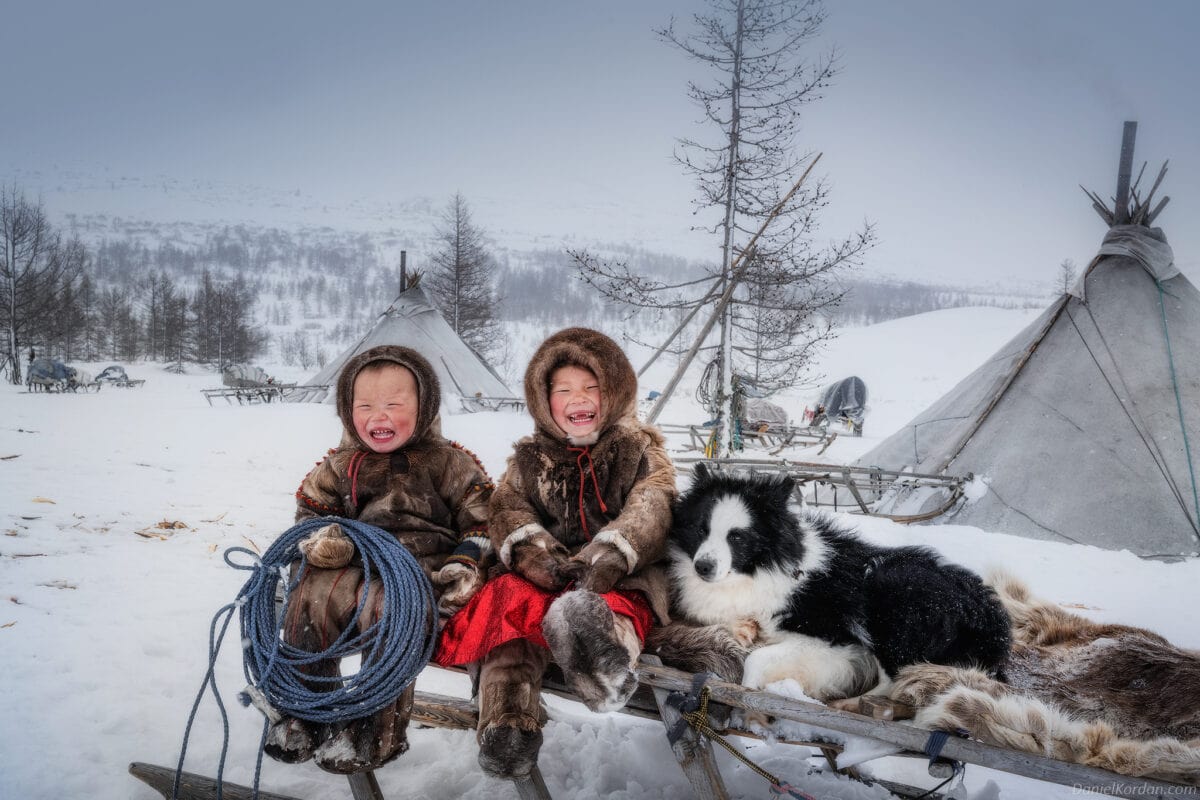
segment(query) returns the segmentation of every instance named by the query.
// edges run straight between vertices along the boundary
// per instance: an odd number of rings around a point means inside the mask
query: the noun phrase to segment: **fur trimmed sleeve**
[[[487,536],[488,506],[494,487],[482,464],[474,454],[457,443],[452,442],[443,477],[441,489],[444,498],[453,516],[454,527],[461,541],[470,538],[482,538]]]
[[[489,537],[497,553],[505,552],[505,546],[510,536],[524,530],[527,536],[533,530],[544,530],[541,516],[529,498],[525,480],[518,466],[518,453],[508,458],[505,472],[497,484],[489,505],[488,529]]]
[[[339,477],[333,462],[333,455],[336,451],[332,450],[304,478],[295,494],[297,502],[296,523],[310,518],[334,515],[346,516],[339,487]]]
[[[595,538],[613,545],[625,556],[631,573],[662,559],[666,553],[668,536],[672,519],[672,506],[677,494],[674,467],[664,447],[664,438],[655,428],[640,426],[648,441],[641,455],[635,481],[618,516],[604,527]]]

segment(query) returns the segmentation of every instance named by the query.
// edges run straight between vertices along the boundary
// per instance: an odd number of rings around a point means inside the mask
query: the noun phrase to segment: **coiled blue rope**
[[[255,704],[265,716],[255,770],[254,791],[257,798],[263,751],[270,725],[286,716],[322,723],[344,722],[368,716],[392,704],[415,679],[431,657],[435,643],[434,627],[437,616],[433,587],[415,558],[390,533],[361,522],[333,516],[303,521],[281,535],[261,558],[244,547],[229,547],[224,554],[226,565],[253,573],[233,601],[216,612],[209,630],[209,665],[186,725],[172,796],[177,798],[188,742],[199,705],[210,686],[221,717],[224,731],[217,776],[217,796],[221,799],[223,772],[229,741],[229,719],[214,677],[217,656],[234,612],[238,612],[242,632],[243,670],[249,686],[238,696],[243,705]],[[306,536],[334,522],[340,525],[354,545],[362,563],[363,581],[355,613],[338,638],[325,651],[309,652],[283,642],[281,632],[291,594],[309,567],[298,545]],[[365,651],[371,655],[352,675],[323,677],[306,674],[301,668],[329,659],[340,659]],[[357,629],[373,580],[382,586],[380,618],[360,633]],[[277,609],[276,596],[281,581],[284,588],[283,607]],[[233,554],[249,555],[250,564],[234,563]],[[300,561],[294,580],[288,581],[289,566]]]

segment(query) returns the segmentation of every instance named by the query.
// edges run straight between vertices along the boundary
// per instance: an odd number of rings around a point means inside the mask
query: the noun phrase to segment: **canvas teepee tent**
[[[1147,227],[1160,208],[1150,211],[1150,196],[1127,209],[1119,184],[1116,209],[1097,208],[1111,225],[1099,252],[1072,290],[932,406],[860,459],[859,463],[931,473],[976,474],[984,485],[953,512],[933,520],[1040,538],[1129,550],[1143,556],[1166,557],[1200,554],[1200,292],[1174,267],[1172,251],[1160,229]],[[1128,159],[1132,158],[1131,138],[1127,127]],[[1124,153],[1122,175],[1129,175]]]
[[[497,374],[461,340],[432,304],[419,286],[409,285],[381,315],[374,326],[357,342],[328,363],[306,383],[309,388],[292,394],[290,399],[309,402],[334,401],[333,387],[344,364],[355,355],[376,346],[387,344],[407,346],[421,353],[433,365],[441,383],[443,398],[443,413],[461,409],[474,410],[483,407],[477,398],[515,404],[520,403]]]

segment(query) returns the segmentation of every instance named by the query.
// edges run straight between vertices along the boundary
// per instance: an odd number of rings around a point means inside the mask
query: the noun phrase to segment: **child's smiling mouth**
[[[369,435],[372,440],[380,442],[390,441],[396,435],[394,430],[386,428],[377,428],[369,431]]]
[[[593,411],[577,411],[571,413],[566,416],[567,421],[574,425],[585,425],[591,423],[596,419],[596,413]]]

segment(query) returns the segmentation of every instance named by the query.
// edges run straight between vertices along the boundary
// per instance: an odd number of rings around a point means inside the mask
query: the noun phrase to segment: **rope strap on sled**
[[[435,644],[434,627],[437,616],[433,588],[419,563],[390,533],[358,521],[335,517],[307,519],[282,534],[261,557],[244,547],[230,547],[223,555],[228,566],[252,573],[233,602],[219,609],[210,624],[208,668],[187,720],[172,796],[176,799],[191,730],[201,701],[210,686],[219,710],[224,731],[217,776],[217,798],[222,798],[221,785],[229,741],[229,719],[214,677],[217,656],[234,613],[238,612],[242,635],[243,669],[248,685],[238,698],[244,706],[253,705],[265,715],[254,777],[254,791],[257,798],[263,750],[271,724],[290,716],[314,722],[334,723],[367,717],[391,704],[411,684],[430,659]],[[298,544],[313,532],[333,523],[340,525],[359,555],[363,577],[356,610],[337,639],[326,650],[311,653],[282,641],[282,629],[292,591],[299,585],[309,565]],[[363,652],[361,670],[349,676],[323,676],[310,674],[304,669],[325,660],[337,660]],[[383,587],[379,619],[358,633],[359,623],[373,584]],[[277,608],[276,594],[282,581],[284,606]],[[235,553],[250,557],[250,564],[234,563]],[[288,580],[289,566],[299,561],[294,579]]]
[[[686,695],[680,692],[673,692],[668,696],[667,704],[679,710],[682,719],[668,731],[668,740],[674,746],[688,726],[725,749],[733,756],[767,781],[773,794],[798,800],[815,800],[814,797],[783,781],[748,758],[711,727],[708,722],[708,704],[711,692],[706,683],[713,676],[708,673],[693,675],[692,690]]]

